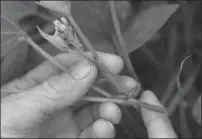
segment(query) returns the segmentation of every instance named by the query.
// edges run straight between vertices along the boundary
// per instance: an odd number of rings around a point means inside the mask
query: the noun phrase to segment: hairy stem
[[[127,47],[122,35],[120,28],[120,26],[117,16],[115,6],[115,2],[113,1],[109,1],[111,11],[113,23],[114,23],[115,32],[116,32],[117,41],[119,42],[119,46],[116,46],[120,48],[118,49],[121,49],[123,57],[124,60],[128,69],[130,76],[134,78],[138,81],[139,81],[138,77],[134,70],[129,57],[128,54]]]
[[[108,102],[106,101],[113,102],[119,104],[125,105],[129,105],[131,106],[132,104],[133,108],[135,104],[136,106],[139,105],[149,110],[151,110],[162,113],[165,113],[165,109],[158,106],[146,103],[139,100],[133,99],[128,100],[115,98],[108,98],[92,97],[85,97],[81,99],[83,100],[95,102]]]
[[[55,65],[64,72],[66,72],[70,74],[71,75],[68,69],[57,60],[51,56],[36,44],[31,38],[26,38],[28,39],[25,39],[34,49],[42,55],[45,57],[43,58],[45,58],[53,64]]]
[[[83,33],[80,29],[76,22],[74,20],[72,16],[70,15],[66,17],[69,19],[69,20],[71,24],[81,39],[87,47],[91,52],[92,53],[95,60],[94,62],[94,60],[90,60],[94,65],[95,64],[104,76],[107,77],[112,84],[113,85],[114,85],[119,93],[122,93],[126,90],[122,90],[122,88],[120,88],[117,78],[117,76],[120,76],[118,75],[113,75],[108,69],[102,62],[96,53],[96,51],[88,39]],[[86,58],[85,55],[84,57]],[[89,60],[88,58],[87,59]]]

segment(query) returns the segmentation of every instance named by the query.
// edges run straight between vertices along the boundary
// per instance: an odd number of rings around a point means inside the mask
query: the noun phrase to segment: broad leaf
[[[3,57],[7,55],[11,50],[15,48],[17,43],[19,43],[15,40],[17,40],[17,35],[13,34],[2,34],[3,33],[17,33],[18,31],[17,29],[12,26],[14,25],[12,25],[8,22],[2,18],[1,20],[1,57]]]
[[[16,28],[14,24],[17,24],[20,19],[27,15],[35,12],[36,10],[36,5],[34,2],[30,1],[1,1],[1,11],[2,9],[1,18],[1,57],[3,57],[5,56],[12,50],[17,46],[18,41],[16,41],[18,36],[19,36],[19,30],[17,29]]]
[[[1,3],[4,3],[0,6],[4,8],[2,9],[5,9],[5,12],[3,13],[5,17],[6,17],[12,21],[16,23],[18,22],[18,20],[25,16],[29,15],[30,14],[35,13],[36,9],[37,9],[37,5],[33,2],[35,1],[1,1]]]
[[[4,58],[2,63],[1,64],[1,85],[7,81],[11,78],[17,75],[21,72],[22,72],[22,67],[26,59],[26,58],[28,51],[28,46],[26,44],[20,43],[22,44],[17,45],[18,47],[14,49]]]
[[[179,5],[175,4],[171,4],[164,3],[160,4],[152,4],[145,10],[140,11],[134,20],[132,25],[127,31],[124,35],[124,38],[126,42],[128,47],[128,51],[131,52],[136,50],[141,46],[147,42],[166,22],[173,13],[178,9]]]
[[[70,2],[66,0],[67,1],[45,1],[35,2],[38,4],[44,7],[45,8],[58,12],[67,15],[65,14],[69,14],[70,10],[71,3]]]

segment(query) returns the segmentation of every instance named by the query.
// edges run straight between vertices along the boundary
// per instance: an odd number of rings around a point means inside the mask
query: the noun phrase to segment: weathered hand
[[[144,122],[147,129],[148,137],[151,138],[177,138],[177,136],[174,131],[172,126],[166,114],[164,114],[156,112],[143,108],[141,108],[141,112],[143,119]],[[144,102],[149,102],[147,103],[153,104],[158,106],[163,107],[162,105],[157,98],[153,92],[149,91],[144,91],[141,97],[141,100]]]
[[[76,111],[72,111],[71,106],[80,103],[79,101],[89,90],[97,78],[97,70],[94,66],[87,64],[89,63],[80,57],[72,54],[59,54],[56,58],[69,68],[74,79],[66,73],[63,73],[56,67],[49,62],[45,62],[34,69],[21,78],[13,81],[1,87],[4,88],[16,88],[24,90],[28,90],[23,92],[9,95],[3,94],[1,102],[2,109],[1,118],[1,137],[17,137],[21,138],[32,137],[54,137],[77,138],[111,138],[115,137],[115,128],[112,126],[119,123],[121,119],[121,111],[117,105],[109,102],[100,104],[93,104]],[[176,137],[172,127],[169,122],[168,118],[158,113],[141,108],[143,119],[147,128],[149,137]],[[99,55],[103,62],[111,72],[117,74],[123,69],[123,62],[121,58],[117,56],[109,54],[99,53]],[[162,106],[161,105],[153,93],[149,91],[145,91],[141,98],[143,101]],[[128,88],[135,87],[136,82],[129,77],[127,78],[131,81],[126,84]],[[85,55],[92,58],[91,53],[85,53]]]
[[[21,138],[28,137],[73,137],[71,138],[82,137],[86,138],[91,137],[95,138],[98,137],[102,137],[113,138],[115,135],[115,130],[112,124],[118,124],[121,119],[121,112],[118,106],[112,103],[95,104],[84,108],[82,110],[75,112],[72,111],[71,106],[85,95],[89,90],[97,78],[97,69],[93,66],[88,64],[88,62],[81,57],[73,54],[61,54],[56,57],[59,60],[70,69],[71,74],[75,78],[73,78],[66,73],[63,73],[56,67],[49,62],[45,62],[34,69],[21,78],[2,86],[2,88],[18,88],[27,91],[10,95],[5,97],[1,101],[2,110],[1,117],[1,133],[2,137],[17,137]],[[108,67],[110,71],[116,74],[122,70],[123,66],[123,62],[121,58],[115,55],[100,53],[98,53],[104,64]],[[85,55],[92,58],[91,53],[85,53]]]

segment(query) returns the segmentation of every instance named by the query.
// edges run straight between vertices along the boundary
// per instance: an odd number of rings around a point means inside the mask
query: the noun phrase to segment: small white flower
[[[54,35],[58,35],[59,36],[68,44],[72,45],[78,49],[79,49],[83,50],[82,45],[79,40],[75,31],[73,31],[72,26],[69,25],[68,22],[65,17],[61,17],[61,22],[58,20],[53,21],[54,27],[55,25],[55,31]]]

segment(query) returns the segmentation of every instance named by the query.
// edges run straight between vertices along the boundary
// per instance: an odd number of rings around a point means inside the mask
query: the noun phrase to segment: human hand
[[[78,80],[74,80],[65,73],[60,73],[61,71],[50,63],[49,62],[45,62],[21,78],[6,85],[1,88],[10,87],[16,87],[28,91],[11,95],[2,99],[1,101],[2,109],[1,122],[2,120],[1,129],[2,137],[70,137],[74,138],[76,137],[85,138],[96,137],[100,138],[104,137],[111,138],[115,137],[115,130],[112,124],[118,124],[121,119],[121,112],[117,105],[108,102],[106,103],[89,106],[75,113],[71,109],[70,107],[87,93],[97,77],[97,69],[90,65],[90,72],[87,72],[87,75]],[[62,54],[57,57],[64,65],[70,68],[72,74],[78,76],[88,66],[87,62],[82,61],[82,58],[71,54]],[[122,70],[123,66],[123,61],[117,56],[107,54],[99,53],[99,55],[110,71],[116,74]],[[150,121],[146,114],[151,114],[151,111],[149,111],[142,109],[142,112],[144,121]],[[148,130],[148,134],[155,137],[160,135],[156,132],[159,127],[155,127],[156,130]],[[48,84],[52,86],[51,89],[43,86],[48,78]],[[135,86],[135,81],[131,80],[128,87]],[[168,129],[173,129],[166,124],[161,128]],[[142,99],[146,99],[148,95],[143,95]],[[89,53],[85,53],[88,57],[92,57]],[[167,135],[165,131],[166,138],[173,134]],[[147,125],[152,125],[147,122],[144,123]],[[159,102],[154,99],[154,103]],[[153,125],[159,126],[158,123]],[[114,110],[114,114],[110,112]]]
[[[31,137],[66,137],[74,138],[78,137],[82,138],[95,137],[103,138],[101,137],[113,138],[115,135],[115,130],[112,124],[118,124],[121,119],[121,112],[118,106],[110,102],[88,106],[77,112],[72,112],[71,106],[83,97],[89,90],[96,80],[98,73],[96,67],[89,65],[87,61],[80,56],[73,54],[61,54],[56,57],[62,63],[70,69],[70,74],[75,77],[73,78],[66,73],[62,73],[59,69],[47,61],[34,69],[21,78],[13,81],[3,86],[2,88],[18,88],[27,91],[10,95],[1,100],[2,111],[1,116],[1,133],[2,137],[16,137],[20,138]],[[97,52],[104,63],[112,73],[117,74],[123,69],[123,62],[121,58],[114,55],[101,53]],[[90,58],[92,58],[91,53],[86,53],[84,54]],[[109,112],[114,110],[114,113]]]
[[[142,107],[140,108],[142,117],[145,125],[147,129],[148,137],[151,138],[177,138],[177,136],[171,124],[169,119],[168,118],[167,114],[161,113],[160,113],[146,109]],[[163,106],[159,101],[153,92],[149,91],[144,91],[142,95],[141,96],[141,101],[158,106],[163,107]]]

